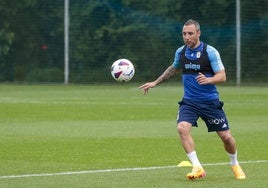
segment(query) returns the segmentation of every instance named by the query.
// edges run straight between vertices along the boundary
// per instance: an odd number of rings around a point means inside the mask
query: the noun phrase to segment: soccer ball
[[[135,73],[135,69],[132,63],[127,59],[118,59],[112,64],[111,68],[111,72],[112,76],[116,81],[121,82],[126,82],[130,81],[133,77]]]

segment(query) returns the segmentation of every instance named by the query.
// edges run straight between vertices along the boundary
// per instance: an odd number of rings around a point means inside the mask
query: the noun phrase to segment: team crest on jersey
[[[196,54],[196,58],[200,58],[201,56],[201,52],[199,50]]]

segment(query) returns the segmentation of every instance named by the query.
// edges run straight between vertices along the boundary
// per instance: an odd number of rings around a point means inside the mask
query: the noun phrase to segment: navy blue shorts
[[[177,123],[184,121],[185,121],[197,127],[197,121],[199,117],[206,123],[208,130],[208,132],[217,131],[221,131],[228,130],[229,128],[228,121],[226,117],[225,113],[223,109],[223,102],[218,100],[206,101],[195,101],[187,99],[181,99],[183,100],[179,102],[179,108],[178,112]]]

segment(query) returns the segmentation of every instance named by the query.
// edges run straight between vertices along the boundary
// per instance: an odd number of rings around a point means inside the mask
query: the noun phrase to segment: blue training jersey
[[[196,77],[198,74],[198,72],[202,73],[208,77],[211,77],[215,75],[213,74],[222,70],[224,70],[224,67],[220,56],[218,51],[213,47],[209,45],[207,45],[207,49],[206,50],[208,58],[211,68],[214,73],[207,73],[198,70],[199,66],[195,64],[186,64],[187,67],[182,67],[184,68],[191,69],[195,69],[196,73],[194,74],[187,74],[183,73],[182,78],[182,80],[184,88],[184,94],[183,98],[189,99],[197,101],[212,100],[219,99],[219,95],[215,85],[213,84],[201,85],[196,81]],[[188,60],[193,61],[194,61],[201,57],[203,52],[204,44],[202,41],[201,43],[197,48],[193,49],[186,47],[185,52],[185,56]],[[181,53],[184,47],[183,45],[182,47],[178,48],[175,54],[175,56],[174,61],[172,66],[177,69],[182,68],[180,61],[179,63]]]

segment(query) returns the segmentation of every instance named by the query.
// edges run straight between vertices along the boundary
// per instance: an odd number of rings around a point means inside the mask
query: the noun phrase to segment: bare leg
[[[193,166],[200,167],[201,167],[201,165],[196,153],[194,143],[194,141],[190,133],[192,125],[190,123],[186,122],[180,122],[177,127],[180,138],[181,143],[187,155],[187,156],[191,162]]]
[[[232,136],[230,130],[226,130],[228,131],[218,131],[217,133],[223,142],[224,143],[224,147],[229,156],[231,161],[231,165],[234,166],[240,165],[239,164],[237,157],[237,152],[235,140]]]
[[[186,122],[180,122],[179,124],[178,122],[177,128],[180,138],[181,143],[186,153],[188,154],[194,151],[195,150],[194,145],[194,141],[190,133],[192,125],[190,123]]]
[[[181,143],[184,149],[187,154],[187,156],[191,162],[193,166],[192,171],[186,175],[187,178],[192,180],[193,179],[199,178],[203,178],[206,176],[206,172],[205,171],[200,163],[195,150],[194,141],[190,133],[192,125],[190,123],[186,122],[180,122],[177,127],[180,138]]]
[[[218,131],[217,133],[221,139],[223,141],[225,150],[227,151],[229,156],[231,160],[232,169],[236,179],[245,179],[246,177],[246,176],[239,164],[237,157],[237,152],[235,140],[231,134],[230,130],[226,130],[228,131]]]
[[[220,137],[223,142],[225,150],[230,154],[235,154],[237,149],[236,150],[236,145],[235,140],[231,134],[230,130],[226,130],[228,131],[218,131],[217,133],[219,137]]]

